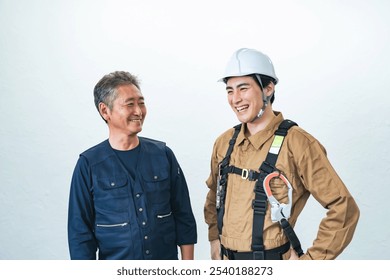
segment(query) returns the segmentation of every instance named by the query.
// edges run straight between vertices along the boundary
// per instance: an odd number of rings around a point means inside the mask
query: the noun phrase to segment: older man
[[[68,238],[71,259],[141,259],[178,259],[178,246],[181,248],[181,259],[194,259],[194,245],[197,240],[196,224],[191,207],[189,193],[184,175],[171,149],[162,142],[138,136],[141,131],[147,112],[145,100],[136,77],[127,72],[117,71],[104,76],[96,85],[94,89],[95,104],[101,116],[108,125],[109,133],[108,139],[82,153],[79,158],[75,168],[71,184],[69,204],[68,227]]]

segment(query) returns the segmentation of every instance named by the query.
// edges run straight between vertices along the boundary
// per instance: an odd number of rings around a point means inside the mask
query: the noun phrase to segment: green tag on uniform
[[[282,144],[284,137],[285,136],[275,135],[273,142],[271,146],[274,148],[280,148]]]

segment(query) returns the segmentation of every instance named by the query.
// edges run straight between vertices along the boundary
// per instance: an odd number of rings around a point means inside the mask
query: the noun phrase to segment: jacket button
[[[157,180],[158,178],[157,174],[156,176],[155,174],[154,179]]]
[[[145,234],[144,239],[147,240],[148,238],[147,234],[146,236]]]
[[[142,225],[145,226],[146,224],[145,220],[144,222],[143,220]]]
[[[138,209],[140,213],[141,212],[143,211],[143,208],[140,208]]]
[[[150,254],[150,252],[151,251],[147,250],[146,249],[145,254],[149,255],[147,254]]]
[[[115,182],[111,182],[110,186],[111,185],[113,188],[115,186]]]
[[[136,198],[139,198],[140,196],[141,195],[137,193],[136,196]]]

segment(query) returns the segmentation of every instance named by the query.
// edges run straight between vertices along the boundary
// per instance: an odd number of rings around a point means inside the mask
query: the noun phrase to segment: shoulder
[[[154,163],[157,159],[161,160],[163,158],[164,158],[170,162],[175,162],[177,161],[175,156],[172,150],[167,146],[165,142],[159,140],[143,137],[139,137],[141,148],[142,153],[144,158],[150,159]]]
[[[215,141],[215,144],[228,144],[228,143],[233,136],[236,129],[240,129],[242,124],[239,124],[235,126],[230,128],[218,136]]]
[[[85,157],[90,164],[104,160],[112,154],[112,150],[110,148],[108,140],[104,140],[104,141],[86,150],[80,154],[81,157]]]
[[[156,155],[163,156],[168,156],[168,158],[170,158],[174,157],[174,154],[172,150],[167,146],[165,142],[158,140],[153,139],[144,137],[139,137],[141,147],[141,151],[145,154],[148,154],[152,156],[158,156]]]
[[[107,139],[102,142],[88,149],[81,153],[83,155],[89,155],[97,153],[102,151],[107,150],[108,145],[108,141]]]
[[[303,151],[312,146],[315,145],[325,152],[326,152],[325,149],[317,139],[311,134],[301,127],[299,126],[294,126],[289,129],[289,130],[285,140],[286,140],[288,146],[290,150],[297,150],[297,149],[303,152]]]
[[[165,150],[167,147],[165,142],[159,140],[143,137],[139,137],[140,145],[147,149],[161,149]]]
[[[311,135],[311,134],[301,127],[297,125],[295,126],[294,126],[289,129],[287,137],[294,139],[300,142],[309,143],[317,141],[315,137]]]

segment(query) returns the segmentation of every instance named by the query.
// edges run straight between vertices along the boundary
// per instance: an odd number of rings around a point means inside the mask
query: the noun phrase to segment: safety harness
[[[295,233],[288,220],[290,216],[292,200],[292,188],[286,177],[280,171],[276,169],[276,162],[285,137],[291,127],[298,124],[290,120],[284,120],[279,126],[275,133],[274,138],[266,158],[259,168],[259,172],[254,170],[246,169],[242,169],[229,164],[232,151],[238,135],[241,129],[241,124],[234,127],[235,131],[229,143],[229,146],[224,159],[220,162],[218,180],[216,202],[219,235],[222,234],[223,221],[228,175],[230,173],[240,175],[243,180],[256,181],[254,189],[255,197],[252,202],[253,214],[253,223],[251,252],[237,252],[221,247],[221,253],[225,255],[230,259],[253,259],[257,260],[272,259],[279,259],[280,255],[288,251],[290,244],[300,257],[303,253],[300,242]],[[263,236],[264,220],[267,207],[267,198],[271,206],[271,218],[273,222],[279,222],[290,242],[278,248],[264,251]],[[270,186],[270,180],[278,176],[286,185],[288,189],[288,204],[278,202],[273,195]]]

